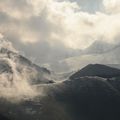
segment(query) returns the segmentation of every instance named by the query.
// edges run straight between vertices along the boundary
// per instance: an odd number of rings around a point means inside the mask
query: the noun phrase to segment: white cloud
[[[0,40],[1,38],[2,40],[3,36],[0,32]]]
[[[28,1],[27,3],[27,0],[18,0],[20,1],[16,0],[11,0],[13,1],[9,0],[1,0],[0,3],[0,11],[4,12],[10,16],[16,19],[23,19],[27,17],[30,17],[32,12],[31,11],[31,6]]]
[[[4,53],[2,54],[1,52],[0,59],[0,66],[5,65],[7,65],[8,67],[6,72],[2,72],[0,75],[0,98],[4,98],[11,101],[12,102],[19,102],[20,100],[33,98],[34,97],[37,95],[37,92],[29,82],[30,78],[29,78],[31,73],[30,73],[26,67],[22,66],[16,62],[14,59],[15,58],[10,59],[6,57]],[[22,67],[22,73],[18,72],[17,67],[21,68]],[[9,71],[9,67],[10,67],[10,69],[12,72]],[[5,40],[3,44],[4,46],[5,44]],[[8,43],[6,42],[6,44],[10,44]],[[0,48],[1,50],[1,45]],[[13,55],[12,57],[14,57]]]
[[[62,43],[68,47],[73,48],[78,48],[82,49],[87,47],[88,46],[93,42],[96,40],[100,40],[100,39],[104,40],[108,42],[114,42],[116,37],[120,36],[119,35],[120,23],[119,24],[120,16],[118,13],[117,15],[115,14],[109,15],[105,13],[99,12],[92,14],[86,12],[80,11],[80,10],[79,6],[75,3],[65,2],[58,2],[51,5],[49,7],[49,12],[48,17],[50,22],[56,27],[53,32],[52,30],[51,39],[50,43],[51,42],[53,41],[53,45],[54,43],[53,39],[54,40],[57,40],[62,42]]]
[[[106,12],[111,13],[120,13],[120,0],[103,0],[103,2]]]
[[[41,44],[41,41],[46,41],[51,46],[55,47],[57,42],[68,48],[78,49],[83,49],[90,45],[90,44],[96,40],[101,40],[99,39],[105,40],[105,41],[114,43],[117,37],[118,38],[119,37],[120,25],[119,20],[120,22],[120,13],[118,8],[119,4],[119,0],[103,0],[104,7],[106,11],[100,11],[93,14],[88,13],[81,10],[81,6],[77,4],[77,2],[64,1],[50,0],[23,0],[19,3],[18,0],[9,1],[11,0],[1,0],[0,3],[0,11],[6,15],[8,16],[3,19],[8,19],[8,21],[0,23],[1,25],[0,32],[7,36],[17,37],[20,42],[24,44],[30,44],[34,43]],[[108,14],[108,13],[112,13],[113,14]]]

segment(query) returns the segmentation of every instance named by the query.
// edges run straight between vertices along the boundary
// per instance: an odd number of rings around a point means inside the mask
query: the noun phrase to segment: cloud
[[[38,94],[38,93],[35,88],[31,85],[30,80],[31,82],[31,78],[36,77],[36,71],[34,69],[26,67],[18,62],[17,59],[17,54],[9,54],[5,51],[6,49],[11,51],[15,53],[16,53],[16,51],[13,47],[11,43],[11,42],[8,41],[3,39],[0,39],[0,98],[3,98],[10,101],[11,102],[18,102],[25,99],[28,99],[36,97]],[[32,72],[29,71],[32,69]],[[22,67],[22,71],[20,70]],[[42,95],[42,90],[41,93]],[[19,71],[18,69],[19,67]]]
[[[0,2],[0,11],[4,12],[10,16],[17,19],[23,19],[27,17],[31,16],[31,6],[28,1],[27,3],[27,0],[19,0],[21,1],[15,0],[10,1],[12,0],[4,0],[6,1],[2,0]]]
[[[120,13],[120,6],[119,8],[120,4],[120,1],[118,0],[103,0],[103,2],[106,12],[109,13],[115,14],[116,13]]]
[[[48,53],[49,55],[51,50],[52,51],[57,54],[58,53],[54,52],[58,50],[58,46],[59,44],[66,53],[67,49],[83,49],[87,47],[92,44],[95,40],[101,40],[112,43],[116,43],[116,39],[120,38],[119,37],[120,25],[119,20],[120,22],[120,13],[118,8],[119,4],[119,0],[103,0],[103,9],[105,10],[98,11],[98,10],[93,13],[89,13],[88,11],[83,11],[82,7],[84,7],[80,4],[79,4],[75,1],[73,1],[75,2],[62,0],[63,1],[53,0],[20,0],[22,1],[15,0],[9,1],[11,0],[1,0],[0,3],[0,31],[7,39],[11,41],[18,47],[22,50],[29,54],[34,56],[33,53],[40,51],[39,52],[38,54],[36,53],[36,58],[42,54],[43,52],[43,59],[48,59]],[[44,48],[44,50],[42,46],[46,46]],[[31,51],[31,46],[33,50]],[[52,58],[54,59],[53,55]]]
[[[35,89],[30,85],[28,76],[29,76],[28,71],[27,73],[25,68],[24,67],[22,73],[19,73],[16,69],[16,65],[13,61],[9,59],[3,58],[4,59],[0,59],[0,64],[1,66],[5,64],[7,64],[11,68],[13,73],[5,72],[0,74],[0,98],[3,98],[12,102],[18,102],[22,100],[27,99],[33,98],[38,95]]]
[[[3,37],[1,33],[0,36],[1,34],[0,39],[0,51],[2,48],[6,49],[6,47],[9,51],[13,51],[14,53],[18,53],[18,51],[13,47],[12,43],[6,40],[4,40],[4,35]]]
[[[76,48],[81,49],[83,49],[87,47],[93,42],[96,40],[100,40],[101,39],[108,42],[114,42],[116,37],[120,36],[119,35],[120,24],[119,23],[120,17],[118,13],[117,15],[115,14],[109,15],[105,13],[101,12],[96,12],[95,14],[91,14],[86,12],[81,11],[78,5],[73,3],[68,3],[70,4],[64,3],[66,4],[60,3],[56,3],[60,5],[57,6],[56,4],[54,5],[58,8],[56,9],[53,5],[52,8],[49,10],[53,9],[52,10],[48,15],[49,15],[49,19],[52,23],[53,21],[53,26],[56,26],[56,31],[52,31],[51,36],[51,40],[56,40],[60,41],[65,45],[68,47],[76,49]],[[62,8],[64,8],[64,11],[62,11]],[[65,9],[66,7],[67,9],[67,10]],[[71,6],[73,7],[70,7]],[[54,45],[54,42],[53,43]]]
[[[102,4],[102,0],[89,0],[91,1],[87,0],[77,0],[76,1],[80,6],[81,6],[81,10],[84,11],[86,11],[90,13],[95,13],[97,11],[101,10]],[[76,0],[72,0],[71,0],[69,0],[73,2],[74,1]]]

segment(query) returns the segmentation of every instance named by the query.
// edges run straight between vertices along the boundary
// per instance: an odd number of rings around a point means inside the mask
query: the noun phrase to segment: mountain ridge
[[[99,64],[90,64],[88,65],[77,72],[70,77],[71,79],[72,77],[72,79],[77,77],[78,75],[78,77],[91,76],[96,76],[104,78],[119,77],[120,77],[120,70],[119,69],[110,67],[105,65]]]

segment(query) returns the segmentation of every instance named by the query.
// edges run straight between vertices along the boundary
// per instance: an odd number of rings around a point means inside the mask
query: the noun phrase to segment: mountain
[[[77,72],[70,77],[72,79],[76,79],[80,77],[89,76],[96,76],[104,78],[105,78],[120,77],[120,70],[119,69],[110,67],[105,65],[97,64],[90,64],[88,65],[80,70],[80,71]]]
[[[7,48],[5,44],[5,43],[8,44],[8,42],[4,40],[4,42],[2,39],[0,49],[0,71],[1,75],[3,73],[9,73],[10,77],[11,76],[16,72],[19,74],[23,75],[24,73],[24,76],[27,75],[27,77],[31,83],[32,84],[40,83],[42,84],[46,83],[50,83],[52,82],[51,77],[51,72],[45,68],[41,67],[40,67],[21,55],[17,52],[12,49]]]
[[[5,40],[1,40],[0,43],[0,98],[5,99],[9,100],[7,101],[17,102],[26,99],[31,99],[38,95],[39,94],[41,94],[41,92],[36,91],[36,90],[34,86],[44,84],[50,84],[55,82],[52,79],[52,75],[50,71],[45,68],[41,67],[40,67],[21,55],[15,50],[9,42]]]
[[[113,83],[114,82],[108,82],[112,80],[110,80],[106,79],[106,77],[112,77],[112,78],[119,75],[120,71],[120,70],[103,65],[98,64],[92,65],[92,64],[87,66],[81,70],[72,75],[72,77],[71,77],[66,80],[52,84],[38,84],[34,86],[39,94],[36,96],[29,99],[23,99],[19,102],[14,102],[14,99],[12,99],[12,103],[10,100],[9,102],[9,98],[5,99],[0,99],[0,113],[3,114],[9,118],[15,120],[68,120],[119,120],[120,118],[120,110],[119,112],[120,104],[120,90],[119,92],[120,87],[119,85],[119,89],[118,89],[115,84],[117,80],[113,80],[112,81],[116,81]],[[9,67],[7,66],[6,65],[5,71],[1,71],[3,72],[7,71]],[[17,91],[13,94],[18,94]],[[12,70],[10,68],[10,70],[8,72]]]
[[[43,88],[44,93],[43,96],[37,96],[36,98],[28,100],[22,101],[19,103],[14,103],[2,101],[0,101],[0,105],[1,107],[0,109],[1,113],[6,113],[7,116],[16,120],[68,120],[119,120],[120,118],[120,110],[119,112],[120,104],[120,94],[118,90],[114,88],[111,84],[104,79],[99,77],[81,77],[83,78],[73,79],[69,79],[62,82],[61,83],[49,84],[44,85]],[[37,86],[37,89],[40,93],[41,89],[41,86]]]
[[[33,63],[29,60],[21,55],[12,48],[13,47],[7,44],[9,43],[5,41],[0,44],[0,114],[3,115],[12,120],[120,120],[120,109],[119,111],[120,105],[120,79],[119,81],[120,70],[115,68],[99,64],[91,64],[87,66],[75,73],[66,71],[66,74],[59,74],[57,78],[64,79],[56,82],[52,81],[51,72],[44,67],[40,67]],[[0,118],[3,120],[5,118]]]

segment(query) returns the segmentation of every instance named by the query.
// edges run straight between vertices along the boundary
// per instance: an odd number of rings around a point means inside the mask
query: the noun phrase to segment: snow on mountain
[[[51,72],[45,68],[40,67],[33,63],[31,61],[24,57],[19,54],[19,52],[14,49],[11,43],[5,40],[1,39],[0,42],[0,97],[9,98],[13,98],[18,99],[26,96],[27,97],[32,97],[36,95],[37,94],[33,87],[34,84],[44,84],[53,83],[53,81],[51,79]]]

